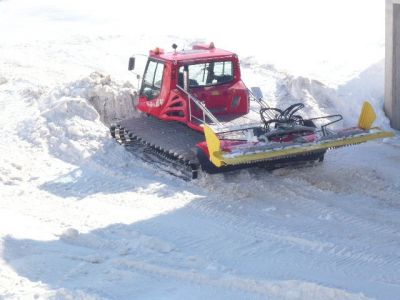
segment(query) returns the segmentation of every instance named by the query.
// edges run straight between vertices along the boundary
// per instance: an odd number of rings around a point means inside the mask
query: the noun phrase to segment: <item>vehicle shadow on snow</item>
[[[192,213],[193,207],[189,206],[146,220],[127,225],[123,224],[115,224],[86,233],[79,233],[74,229],[69,229],[52,241],[43,241],[6,237],[3,241],[3,258],[20,276],[28,278],[31,282],[43,282],[58,296],[63,297],[92,296],[110,299],[134,299],[181,298],[202,299],[208,297],[229,298],[247,298],[251,295],[253,299],[259,299],[263,295],[253,291],[251,286],[243,287],[235,282],[219,282],[218,277],[226,271],[226,267],[221,264],[222,261],[234,262],[238,260],[234,249],[242,247],[243,240],[231,240],[229,249],[224,249],[223,245],[215,246],[223,236],[214,223],[206,222],[199,226],[201,216]],[[260,254],[264,247],[260,244]],[[229,230],[231,235],[234,230]]]
[[[19,239],[9,236],[3,239],[2,257],[15,272],[33,282],[41,282],[47,285],[57,296],[79,298],[90,295],[112,299],[153,299],[161,297],[179,299],[203,299],[207,297],[226,299],[291,298],[289,292],[299,293],[299,299],[366,299],[359,294],[353,295],[343,291],[362,292],[368,296],[391,299],[400,292],[398,284],[389,285],[381,280],[384,276],[388,280],[399,280],[397,263],[387,264],[382,269],[380,259],[363,260],[363,251],[370,246],[362,241],[356,241],[341,235],[332,238],[332,249],[325,249],[327,243],[309,240],[290,232],[287,217],[283,216],[279,219],[275,216],[266,217],[255,216],[257,225],[253,226],[241,217],[235,218],[208,205],[203,207],[195,200],[183,207],[145,220],[129,224],[114,224],[85,233],[80,233],[74,229],[68,229],[54,240],[46,241]],[[327,229],[325,219],[303,218],[302,226],[306,228],[319,223],[321,232],[328,237],[333,234],[340,221],[331,220],[332,224]],[[334,286],[343,290],[332,289],[325,286]],[[346,250],[343,246],[350,243],[351,247]]]

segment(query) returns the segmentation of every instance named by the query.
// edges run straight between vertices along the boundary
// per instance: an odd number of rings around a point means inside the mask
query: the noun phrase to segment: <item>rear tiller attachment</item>
[[[365,142],[370,140],[395,136],[392,132],[384,131],[377,127],[372,127],[376,115],[370,103],[365,102],[363,106],[357,127],[338,130],[328,129],[327,127],[341,120],[342,115],[333,115],[309,119],[304,119],[296,113],[305,106],[301,104],[295,104],[284,110],[273,108],[261,108],[260,113],[263,125],[258,127],[243,128],[228,130],[215,129],[208,125],[204,125],[204,130],[210,161],[217,167],[254,163],[312,154],[320,152],[324,154],[326,150]],[[313,122],[319,119],[326,119],[331,120],[318,129]]]

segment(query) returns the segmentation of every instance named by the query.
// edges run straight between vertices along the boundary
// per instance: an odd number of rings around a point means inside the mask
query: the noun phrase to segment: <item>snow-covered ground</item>
[[[193,183],[179,180],[138,159],[111,140],[103,120],[115,117],[98,103],[128,104],[136,83],[133,75],[126,71],[128,57],[133,53],[145,53],[156,45],[166,48],[174,42],[185,48],[194,42],[214,40],[218,46],[237,51],[242,59],[243,76],[247,84],[260,86],[271,105],[283,106],[301,99],[307,106],[307,116],[341,111],[345,117],[345,125],[355,124],[363,100],[370,99],[378,113],[378,125],[389,129],[383,110],[383,26],[384,6],[382,1],[300,1],[266,1],[261,8],[258,1],[232,8],[232,2],[205,1],[202,7],[190,7],[187,1],[130,3],[120,0],[100,2],[2,0],[0,4],[0,270],[0,299],[231,299],[396,299],[400,293],[400,137],[329,152],[324,162],[312,168],[282,169],[271,172],[251,170],[222,175],[204,176]],[[242,18],[230,27],[231,15]],[[119,115],[134,113],[116,109]]]

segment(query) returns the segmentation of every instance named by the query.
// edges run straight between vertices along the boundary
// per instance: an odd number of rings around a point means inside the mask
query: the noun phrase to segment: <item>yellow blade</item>
[[[369,130],[372,126],[372,125],[376,118],[376,115],[374,110],[372,106],[369,102],[364,102],[361,113],[359,118],[358,127],[363,129],[365,130]]]
[[[222,166],[222,162],[220,159],[216,158],[215,153],[221,153],[221,143],[217,136],[214,132],[208,125],[204,125],[204,132],[207,144],[208,149],[210,156],[210,160],[215,166],[220,167]]]
[[[210,127],[205,126],[205,134],[210,156],[210,160],[215,166],[220,167],[226,165],[234,165],[258,162],[271,160],[299,155],[303,155],[317,151],[335,148],[362,143],[367,141],[382,138],[391,137],[395,136],[393,132],[383,131],[378,128],[374,128],[364,134],[335,140],[327,140],[316,143],[283,147],[279,149],[271,150],[267,150],[264,152],[250,153],[234,156],[229,153],[222,151],[220,141],[217,136]]]
[[[380,138],[393,137],[394,133],[393,132],[381,131],[380,129],[376,129],[376,131],[372,133],[368,133],[364,135],[349,137],[343,139],[320,142],[320,143],[302,145],[298,145],[294,147],[288,147],[275,150],[258,153],[246,154],[234,157],[229,157],[229,154],[221,152],[214,153],[214,160],[219,159],[221,165],[233,165],[263,161],[306,154],[321,150],[336,148],[351,145],[357,144]]]

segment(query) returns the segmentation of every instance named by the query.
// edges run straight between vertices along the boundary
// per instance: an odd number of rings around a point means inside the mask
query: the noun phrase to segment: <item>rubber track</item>
[[[183,179],[197,179],[200,164],[196,154],[195,145],[204,140],[204,135],[189,128],[184,125],[177,122],[168,122],[164,121],[142,114],[138,117],[123,120],[114,125],[112,125],[110,129],[112,137],[116,139],[120,144],[127,145],[138,143],[146,147],[146,152],[158,157],[163,158],[171,163],[175,168],[178,164],[182,170],[185,168],[189,178]],[[176,176],[182,177],[180,174]]]

